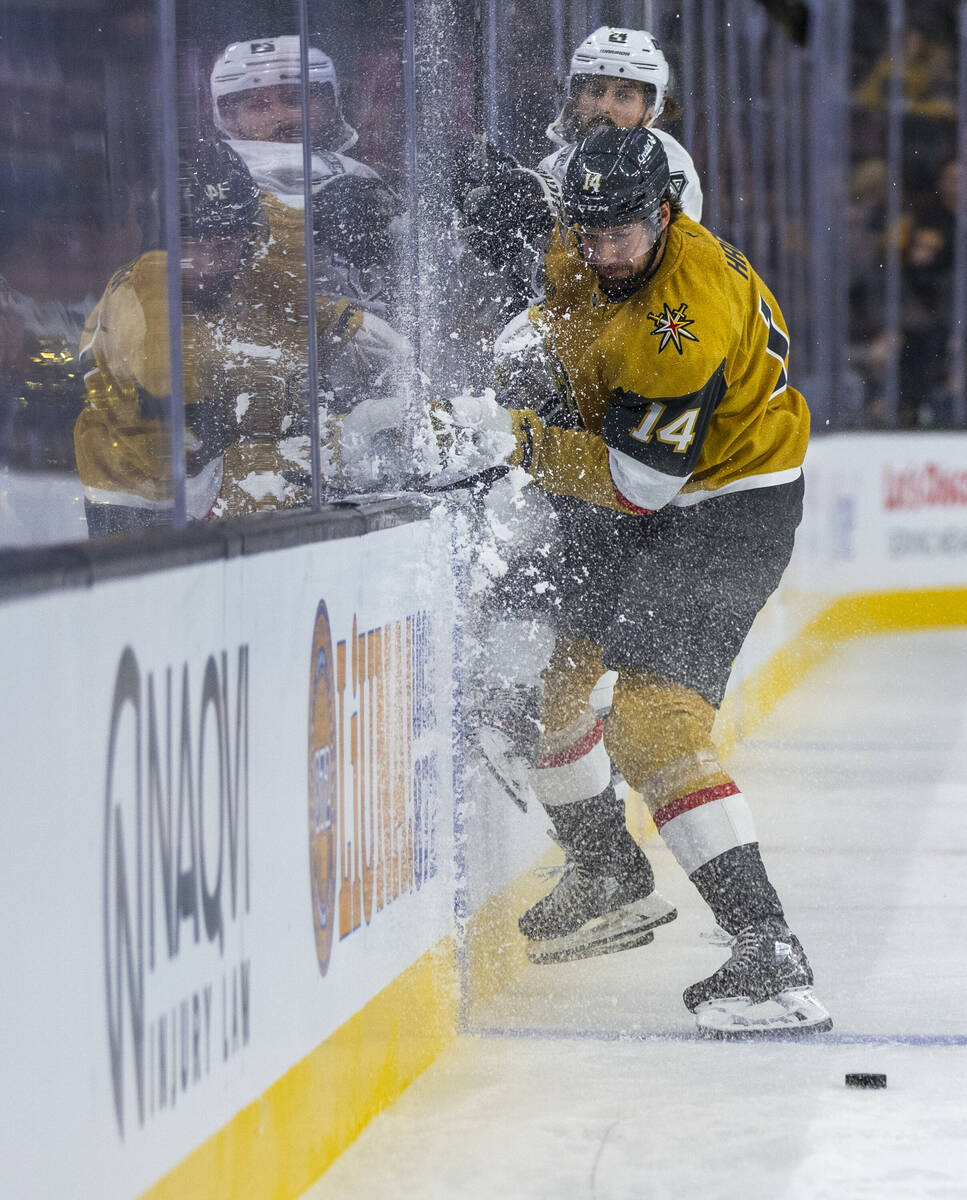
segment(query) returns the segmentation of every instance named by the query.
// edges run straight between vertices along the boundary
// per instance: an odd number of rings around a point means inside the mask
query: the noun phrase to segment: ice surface
[[[525,971],[487,1011],[472,1013],[473,1033],[458,1040],[335,1164],[305,1199],[551,1198],[751,1200],[907,1200],[911,1197],[967,1197],[967,892],[964,881],[967,816],[967,632],[944,631],[873,639],[847,646],[789,697],[729,762],[756,815],[764,858],[816,971],[818,994],[834,1015],[835,1032],[802,1043],[709,1043],[696,1040],[679,996],[683,987],[715,967],[726,952],[706,939],[712,923],[686,878],[658,841],[648,845],[661,891],[678,905],[681,915],[646,947],[614,956]],[[846,1090],[843,1075],[854,1071],[887,1073],[887,1091]]]

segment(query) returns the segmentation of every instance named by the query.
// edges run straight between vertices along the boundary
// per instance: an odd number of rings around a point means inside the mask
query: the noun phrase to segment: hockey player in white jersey
[[[702,188],[691,155],[674,137],[654,125],[664,110],[669,82],[669,64],[652,34],[647,31],[602,26],[587,37],[575,51],[571,59],[565,104],[546,134],[556,147],[534,170],[524,166],[485,139],[478,139],[458,156],[454,181],[454,192],[463,243],[518,293],[519,304],[537,298],[542,290],[541,267],[545,268],[555,287],[560,258],[552,241],[550,259],[544,260],[557,219],[560,187],[574,143],[597,126],[648,127],[661,141],[669,162],[674,196],[687,216],[700,222],[702,213]],[[510,331],[524,320],[523,313],[507,327]],[[497,338],[498,359],[507,347]]]
[[[339,83],[332,59],[317,47],[309,46],[307,90],[311,156],[311,191],[315,208],[317,285],[322,294],[350,299],[383,318],[391,309],[402,206],[375,170],[345,153],[359,140],[341,108]],[[304,175],[300,38],[292,34],[230,44],[217,58],[210,76],[215,126],[244,161],[263,192],[271,232],[281,253],[304,258]],[[338,226],[332,219],[337,212],[343,217]],[[393,331],[376,329],[387,337]]]
[[[562,184],[569,155],[576,141],[597,126],[610,125],[621,128],[645,126],[661,141],[669,163],[673,192],[686,215],[699,222],[702,216],[702,189],[691,156],[674,137],[654,125],[663,113],[669,81],[669,65],[654,36],[648,31],[600,26],[577,47],[571,60],[565,103],[556,120],[547,128],[547,135],[558,148],[543,160],[538,167]]]
[[[316,292],[326,302],[345,306],[346,319],[353,325],[340,354],[321,360],[320,392],[328,415],[347,414],[365,398],[376,400],[412,391],[417,377],[412,344],[395,326],[394,301],[399,291],[400,244],[404,231],[402,204],[372,168],[346,154],[359,138],[342,111],[339,83],[332,59],[316,46],[307,47],[307,95]],[[305,293],[305,183],[300,38],[293,34],[232,43],[218,57],[210,74],[215,126],[246,164],[260,189],[269,233],[262,270],[278,279],[279,296],[297,313]],[[360,474],[351,484],[354,490],[370,490]]]

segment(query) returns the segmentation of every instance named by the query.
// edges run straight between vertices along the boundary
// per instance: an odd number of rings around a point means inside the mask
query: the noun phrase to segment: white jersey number
[[[665,411],[666,405],[652,401],[645,416],[636,428],[632,430],[630,436],[643,444],[649,444],[654,436],[662,444],[672,445],[676,453],[684,454],[694,441],[697,421],[701,408],[689,408],[656,430],[658,423]]]

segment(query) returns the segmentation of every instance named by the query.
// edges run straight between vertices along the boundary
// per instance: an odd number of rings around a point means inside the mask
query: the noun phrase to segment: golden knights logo
[[[595,194],[600,194],[602,175],[600,172],[592,172],[585,166],[584,173],[583,191],[588,192],[592,192]]]
[[[321,600],[317,609],[313,637],[310,681],[308,767],[309,789],[308,804],[310,871],[313,917],[317,957],[320,971],[324,976],[328,969],[335,925],[336,869],[336,717],[335,675],[331,631],[326,604]]]
[[[660,336],[661,340],[658,349],[660,354],[670,342],[681,356],[683,352],[683,340],[698,342],[698,337],[691,332],[689,327],[694,324],[694,320],[685,316],[687,304],[683,303],[671,309],[666,301],[662,313],[648,313],[648,318],[654,323],[653,336]]]

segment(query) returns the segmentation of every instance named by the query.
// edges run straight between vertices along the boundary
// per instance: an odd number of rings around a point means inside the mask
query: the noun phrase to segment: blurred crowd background
[[[91,399],[90,366],[81,357],[88,320],[116,272],[139,257],[174,246],[172,165],[223,134],[213,118],[212,65],[230,44],[308,32],[308,42],[330,57],[351,145],[325,147],[368,168],[384,190],[352,193],[313,208],[315,259],[302,274],[332,318],[312,356],[304,338],[273,412],[285,428],[250,432],[236,402],[242,440],[311,432],[312,422],[284,423],[315,400],[341,412],[353,405],[340,395],[386,387],[438,393],[486,385],[491,340],[522,296],[502,297],[503,282],[468,261],[453,214],[453,176],[468,140],[479,134],[528,167],[553,149],[544,132],[560,110],[572,51],[599,24],[650,29],[671,64],[670,98],[660,123],[691,152],[705,193],[703,223],[743,249],[780,299],[792,336],[790,375],[810,403],[816,433],[857,429],[963,429],[967,423],[964,375],[967,283],[967,4],[962,0],[694,0],[631,2],[579,0],[213,0],[202,6],[183,0],[1,0],[0,13],[0,545],[42,539],[22,505],[43,506],[41,482],[79,487],[76,424]],[[273,465],[294,487],[215,508],[227,514],[316,503],[328,493],[298,477],[321,466],[296,452]],[[366,314],[351,361],[341,363],[345,299]],[[377,253],[368,205],[381,206],[387,236]],[[372,251],[360,268],[338,243],[341,236]],[[249,364],[223,326],[233,314],[225,308],[218,343]],[[178,419],[179,387],[155,399]],[[293,325],[309,321],[309,301],[289,308]],[[258,455],[235,468],[242,479],[259,467]],[[38,486],[18,492],[26,475]]]

